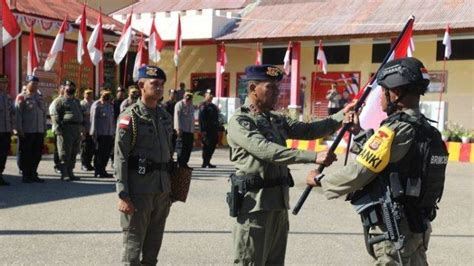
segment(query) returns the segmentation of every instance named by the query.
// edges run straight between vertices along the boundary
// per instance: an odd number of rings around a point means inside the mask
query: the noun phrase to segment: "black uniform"
[[[171,116],[172,118],[174,115],[175,106],[177,102],[177,101],[169,100],[163,106],[163,107]],[[175,148],[176,147],[177,133],[173,126],[172,141],[172,154],[174,154]],[[174,120],[173,121],[174,123]]]
[[[200,129],[203,134],[202,139],[203,148],[202,153],[203,162],[202,167],[215,167],[209,163],[215,150],[218,140],[219,121],[218,120],[219,115],[219,111],[216,105],[212,103],[205,102],[200,105],[199,119]]]

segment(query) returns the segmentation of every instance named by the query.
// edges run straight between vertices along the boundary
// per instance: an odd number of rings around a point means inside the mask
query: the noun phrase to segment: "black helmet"
[[[401,87],[409,92],[423,95],[430,82],[428,74],[422,62],[415,58],[411,57],[406,58],[396,59],[386,63],[379,72],[377,76],[377,82],[385,88],[390,89]]]

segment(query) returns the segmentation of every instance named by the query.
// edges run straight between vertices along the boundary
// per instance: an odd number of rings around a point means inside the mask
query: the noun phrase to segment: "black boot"
[[[73,168],[68,168],[69,179],[72,181],[77,180],[75,181],[80,180],[80,178],[74,175],[73,170]]]
[[[67,168],[65,164],[61,164],[59,167],[60,173],[61,173],[60,180],[62,181],[66,178],[70,178]]]

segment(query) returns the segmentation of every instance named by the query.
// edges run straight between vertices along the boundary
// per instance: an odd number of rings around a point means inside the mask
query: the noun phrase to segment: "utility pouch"
[[[227,197],[226,200],[229,207],[229,215],[232,217],[237,217],[239,213],[240,209],[242,205],[244,195],[246,192],[245,184],[245,180],[233,174],[230,177],[231,187],[231,191],[227,193]]]

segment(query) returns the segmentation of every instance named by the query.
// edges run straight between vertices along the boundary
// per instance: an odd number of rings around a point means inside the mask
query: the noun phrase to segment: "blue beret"
[[[26,82],[30,82],[34,81],[39,82],[39,81],[38,77],[37,77],[33,75],[27,75],[25,80]]]
[[[268,81],[280,81],[283,77],[283,71],[279,68],[277,66],[266,64],[262,65],[253,65],[246,67],[245,72],[245,79],[247,80]]]
[[[166,75],[164,71],[160,68],[155,66],[141,66],[143,67],[139,68],[138,79],[146,78],[153,79],[163,79],[165,82],[166,80]]]

